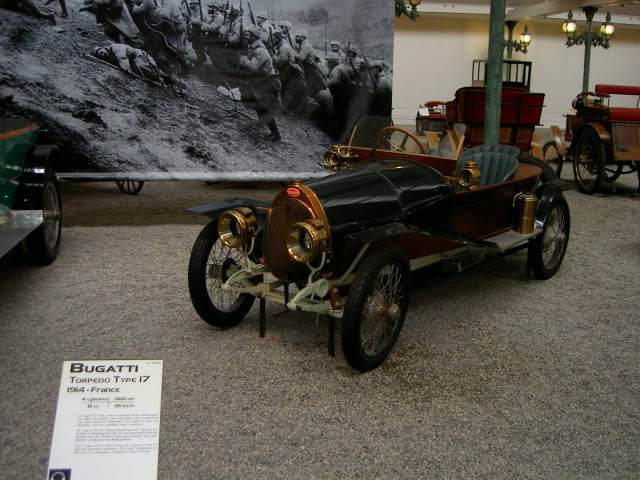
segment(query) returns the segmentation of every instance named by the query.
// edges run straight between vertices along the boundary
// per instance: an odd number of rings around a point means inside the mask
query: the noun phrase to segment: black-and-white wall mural
[[[391,116],[392,64],[394,12],[392,2],[381,0],[0,0],[0,115],[33,119],[46,129],[67,155],[61,171],[92,174],[125,173],[144,178],[177,178],[224,179],[227,175],[263,178],[290,178],[300,173],[321,172],[321,155],[329,144],[346,141],[355,121],[364,114]]]

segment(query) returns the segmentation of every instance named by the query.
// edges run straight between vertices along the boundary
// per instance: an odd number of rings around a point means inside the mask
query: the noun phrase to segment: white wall
[[[394,42],[393,115],[395,124],[413,125],[418,106],[428,100],[452,100],[457,89],[471,84],[472,59],[487,59],[489,15],[429,14],[423,13],[415,22],[403,17],[396,20]],[[572,99],[582,90],[584,46],[565,47],[564,43],[566,39],[561,31],[562,20],[530,19],[527,23],[533,39],[527,55],[515,52],[512,59],[533,61],[531,91],[546,93],[541,123],[545,125],[564,125],[562,114],[569,111]],[[621,24],[616,30],[609,50],[597,46],[591,50],[591,69],[589,86],[592,91],[597,83],[640,85],[640,28]],[[637,97],[616,96],[613,100],[620,106],[636,106]],[[518,23],[514,30],[514,38],[519,37],[525,23]],[[580,32],[585,25],[578,22]],[[505,27],[505,39],[508,33]]]

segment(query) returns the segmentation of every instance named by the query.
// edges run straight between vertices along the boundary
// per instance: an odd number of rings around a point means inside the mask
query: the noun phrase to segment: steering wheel
[[[383,144],[384,141],[388,141],[392,148],[393,148],[397,151],[406,151],[406,143],[409,138],[416,143],[417,146],[419,147],[422,154],[426,154],[427,153],[423,145],[415,134],[403,128],[395,126],[387,126],[380,130],[378,134],[378,147]],[[405,134],[399,146],[393,143],[390,138],[393,132],[396,131]]]

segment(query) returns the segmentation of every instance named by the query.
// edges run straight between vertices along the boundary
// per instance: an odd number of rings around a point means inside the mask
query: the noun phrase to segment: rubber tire
[[[579,190],[583,193],[588,194],[593,194],[601,185],[604,177],[605,159],[606,158],[605,154],[604,145],[598,136],[597,133],[589,128],[588,128],[581,131],[575,142],[575,148],[573,148],[573,167],[575,179]],[[598,156],[594,160],[597,164],[598,170],[593,184],[589,187],[584,186],[581,182],[578,173],[577,165],[578,161],[578,151],[583,141],[592,141],[596,150],[594,153]]]
[[[25,239],[25,245],[28,257],[36,264],[45,265],[51,264],[57,258],[62,234],[62,205],[60,193],[55,175],[50,169],[46,169],[43,185],[41,204],[43,212],[53,207],[60,211],[60,216],[56,219],[52,219],[46,220],[35,230],[28,235]],[[57,224],[57,233],[55,242],[53,246],[49,245],[46,238],[48,229],[53,227],[55,221]],[[54,202],[54,205],[49,204],[52,198]],[[52,197],[48,197],[51,193]]]
[[[522,154],[518,156],[519,163],[524,164],[533,165],[541,168],[542,172],[540,178],[543,183],[547,183],[551,181],[556,180],[559,178],[556,172],[547,162],[531,156]]]
[[[395,344],[405,319],[409,304],[410,278],[409,262],[403,250],[395,246],[387,246],[375,250],[368,254],[362,262],[357,271],[353,282],[350,286],[341,325],[341,347],[346,361],[353,368],[362,372],[373,370],[385,360]],[[396,263],[399,267],[404,279],[402,296],[403,300],[400,316],[396,327],[383,349],[376,356],[369,356],[363,351],[360,330],[364,307],[370,287],[383,267],[391,263]]]
[[[235,326],[247,315],[253,304],[255,297],[249,294],[240,294],[237,299],[232,310],[228,311],[219,310],[213,303],[209,295],[206,282],[207,276],[207,265],[210,252],[216,243],[220,242],[217,227],[217,220],[213,220],[202,229],[193,246],[190,258],[188,272],[188,283],[191,300],[196,311],[203,320],[213,326],[220,328],[229,328]]]
[[[542,150],[545,163],[549,164],[553,168],[552,164],[547,159],[547,151],[550,149],[554,149],[556,154],[556,165],[554,170],[557,176],[559,177],[561,173],[563,167],[564,157],[560,155],[556,143],[554,139],[545,143]]]
[[[540,279],[546,280],[554,276],[560,267],[566,253],[570,235],[570,214],[568,205],[566,199],[561,196],[554,199],[551,204],[548,217],[554,209],[561,209],[565,217],[565,227],[564,232],[566,236],[562,251],[555,264],[548,268],[544,264],[542,257],[543,249],[543,240],[548,226],[546,222],[543,226],[543,232],[536,237],[529,246],[528,257],[531,267],[535,275]]]
[[[615,182],[619,178],[623,171],[624,164],[620,163],[616,163],[605,166],[606,176],[607,180],[611,183]],[[634,172],[631,169],[629,173]]]
[[[122,181],[116,180],[116,184],[121,193],[132,195],[137,195],[142,189],[144,185],[145,181],[138,181],[128,180]]]

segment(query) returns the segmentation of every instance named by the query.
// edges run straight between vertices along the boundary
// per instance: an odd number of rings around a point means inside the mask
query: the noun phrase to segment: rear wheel
[[[132,195],[136,195],[140,192],[144,185],[144,181],[138,181],[128,180],[122,181],[116,180],[116,184],[121,192],[127,194]]]
[[[606,166],[605,169],[608,181],[613,182],[617,180],[623,172],[624,163],[618,162],[614,162],[614,163]]]
[[[396,247],[385,247],[370,253],[359,268],[349,291],[341,326],[341,340],[343,353],[348,364],[355,369],[365,372],[374,369],[384,361],[394,346],[404,322],[409,302],[409,270],[408,261],[403,251]]]
[[[560,154],[555,141],[551,140],[546,143],[543,147],[543,156],[546,163],[548,163],[558,176],[560,176],[563,165],[564,159]]]
[[[596,133],[596,132],[590,129],[584,129],[580,133],[577,139],[573,154],[573,166],[575,178],[579,189],[582,193],[593,194],[600,186],[604,175],[605,155],[604,145]]]
[[[541,279],[548,279],[555,275],[560,267],[567,249],[570,231],[570,217],[568,205],[564,197],[560,197],[553,200],[548,214],[543,227],[543,232],[535,238],[529,248],[529,259],[531,267],[537,277]]]
[[[189,290],[192,302],[197,312],[204,321],[214,326],[222,328],[228,328],[236,325],[244,318],[249,311],[255,299],[254,295],[234,293],[222,290],[223,283],[235,272],[242,268],[243,262],[243,254],[241,250],[228,247],[220,241],[217,228],[217,221],[215,219],[203,228],[192,249],[188,272],[188,280]]]
[[[47,170],[43,187],[42,196],[43,222],[40,226],[26,237],[25,242],[27,248],[28,256],[36,263],[44,265],[49,265],[57,258],[62,232],[62,221],[61,198],[54,172]]]

